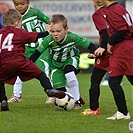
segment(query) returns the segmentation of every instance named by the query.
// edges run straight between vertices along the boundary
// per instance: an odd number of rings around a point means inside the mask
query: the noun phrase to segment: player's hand
[[[106,49],[100,47],[96,49],[94,53],[96,56],[102,56],[102,55],[105,50]]]
[[[89,53],[87,57],[93,59],[97,56],[93,55],[95,54]]]
[[[112,54],[111,47],[112,47],[108,42],[107,47],[107,52],[111,54]]]
[[[46,29],[50,34],[51,28],[53,26],[50,25],[48,25]]]

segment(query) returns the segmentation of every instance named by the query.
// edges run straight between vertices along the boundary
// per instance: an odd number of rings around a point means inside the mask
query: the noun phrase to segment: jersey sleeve
[[[75,42],[76,44],[81,46],[87,49],[92,41],[91,40],[84,37],[80,36],[76,34],[74,34],[75,38]]]
[[[21,35],[23,35],[23,39],[25,44],[27,43],[31,43],[36,41],[38,34],[38,32],[26,32],[25,30],[21,29]]]
[[[114,27],[115,31],[127,30],[127,26],[125,25],[127,25],[125,20],[124,22],[122,17],[120,17],[124,14],[120,15],[119,11],[117,14],[116,12],[118,11],[114,12],[113,12],[108,15],[108,20],[113,20],[109,23]]]
[[[105,20],[104,15],[98,12],[97,12],[93,14],[92,17],[94,23],[98,31],[100,32],[104,29],[106,29],[106,18]]]
[[[37,8],[37,11],[38,19],[42,21],[47,24],[49,24],[50,20],[51,19],[39,10]]]
[[[43,51],[44,51],[49,47],[49,43],[48,42],[47,37],[43,38],[43,41],[40,43],[42,44],[39,44],[38,48],[37,46],[37,50],[41,53],[43,53]]]

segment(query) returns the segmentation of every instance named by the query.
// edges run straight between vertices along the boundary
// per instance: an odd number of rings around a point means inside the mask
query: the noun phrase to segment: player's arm
[[[76,34],[72,33],[74,40],[76,44],[81,46],[89,50],[89,52],[94,54],[94,52],[96,49],[96,45],[95,45],[91,42],[93,41],[89,39]]]
[[[126,30],[120,30],[122,31],[118,31],[110,37],[107,45],[107,52],[111,54],[112,54],[112,53],[111,49],[112,45],[116,45],[124,39],[124,35],[126,34]]]
[[[41,54],[38,50],[35,50],[32,55],[31,55],[29,59],[33,61],[34,62],[38,59]]]
[[[94,58],[95,54],[94,56],[94,52],[96,49],[96,45],[92,43],[92,40],[86,38],[78,35],[77,34],[73,34],[73,35],[75,39],[76,44],[77,44],[89,50],[90,54],[88,54],[92,56],[89,58]]]
[[[45,37],[49,35],[49,32],[47,31],[43,32],[38,33],[37,37],[35,42],[37,42],[38,39],[41,38]]]
[[[107,30],[108,29],[104,29],[101,31],[102,39],[101,46],[99,47],[106,49],[107,49],[107,44],[109,37]]]
[[[42,38],[48,36],[50,32],[51,28],[51,25],[48,25],[47,27],[47,31],[38,33],[36,40],[37,42],[38,38]]]
[[[94,52],[96,49],[96,48],[95,44],[91,43],[90,44],[88,48],[87,49],[91,52],[88,54],[88,58],[95,58],[96,57],[94,53]]]
[[[44,38],[42,42],[41,43],[33,53],[30,57],[31,58],[28,58],[34,62],[38,59],[41,54],[49,47],[49,43],[47,42],[47,38]]]
[[[126,30],[120,30],[122,31],[118,31],[109,38],[108,43],[111,45],[115,45],[122,41],[123,40],[126,33]]]
[[[50,20],[49,16],[45,15],[44,13],[37,9],[38,12],[37,13],[38,19],[42,21],[47,24],[49,24]]]
[[[87,49],[91,52],[90,53],[94,54],[94,52],[96,49],[96,45],[91,42]]]
[[[94,52],[96,56],[102,56],[105,51],[106,49],[107,51],[107,45],[109,37],[108,34],[107,29],[103,29],[101,32],[102,40],[101,44],[99,48],[96,48],[98,49]]]

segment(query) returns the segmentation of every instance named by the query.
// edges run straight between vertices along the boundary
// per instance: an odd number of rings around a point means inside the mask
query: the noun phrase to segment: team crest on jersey
[[[101,60],[99,59],[97,59],[96,63],[99,64],[100,64]]]

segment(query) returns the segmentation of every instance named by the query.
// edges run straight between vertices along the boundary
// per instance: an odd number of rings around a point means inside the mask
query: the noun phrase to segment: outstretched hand
[[[111,47],[113,47],[109,44],[107,44],[107,52],[111,54],[112,54]]]
[[[96,56],[102,56],[103,52],[104,54],[105,49],[100,47],[96,49],[94,53]]]
[[[96,56],[94,54],[90,53],[88,54],[88,58],[94,59]]]

